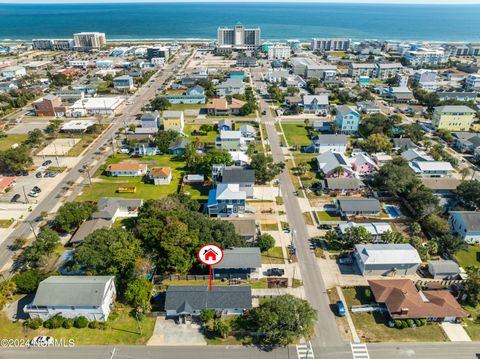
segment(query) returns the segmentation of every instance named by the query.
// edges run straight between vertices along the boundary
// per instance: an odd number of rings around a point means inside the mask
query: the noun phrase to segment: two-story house
[[[337,125],[340,131],[347,134],[356,133],[358,130],[361,116],[355,109],[350,106],[345,105],[337,106],[336,121]]]
[[[163,119],[162,123],[163,123],[164,130],[174,130],[179,132],[183,132],[184,126],[184,115],[183,111],[164,111],[163,114]]]
[[[312,145],[305,148],[305,152],[316,153],[324,153],[330,151],[345,153],[347,149],[348,139],[347,135],[341,134],[319,134],[312,139]]]
[[[472,211],[450,211],[449,223],[451,227],[452,232],[460,236],[464,240],[468,243],[480,243],[480,212]]]
[[[249,198],[253,198],[254,194],[255,172],[253,169],[248,169],[241,167],[223,167],[220,171],[219,176],[217,176],[217,183],[228,184],[239,184],[240,191],[244,191]]]
[[[210,217],[236,217],[245,213],[247,195],[245,191],[240,190],[240,185],[237,183],[231,183],[227,184],[219,183],[216,188],[209,191],[207,210]]]
[[[303,95],[303,105],[304,113],[309,114],[326,115],[328,112],[329,103],[328,98],[328,94],[323,94],[319,95]]]

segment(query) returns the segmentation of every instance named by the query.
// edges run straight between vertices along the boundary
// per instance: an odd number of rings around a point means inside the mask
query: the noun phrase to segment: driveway
[[[200,325],[188,322],[185,324],[177,324],[172,320],[162,317],[158,317],[157,319],[152,337],[148,340],[147,346],[201,346],[207,344],[202,334]]]
[[[471,341],[471,339],[466,332],[461,324],[457,323],[453,323],[445,322],[441,324],[442,328],[448,337],[450,341],[455,342],[466,342]]]

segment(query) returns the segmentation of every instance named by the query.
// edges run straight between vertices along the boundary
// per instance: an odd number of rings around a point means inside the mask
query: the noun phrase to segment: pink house
[[[352,167],[352,169],[356,172],[361,175],[368,174],[378,171],[378,167],[376,163],[369,157],[362,153],[358,153],[353,159],[351,163]]]

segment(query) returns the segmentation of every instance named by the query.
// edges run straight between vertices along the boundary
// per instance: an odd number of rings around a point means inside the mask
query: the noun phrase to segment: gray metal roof
[[[92,214],[92,219],[96,219],[100,218],[107,219],[111,219],[119,208],[140,208],[143,204],[143,199],[130,199],[111,197],[103,197],[97,204],[98,211]]]
[[[444,106],[434,107],[435,112],[448,113],[468,113],[475,114],[475,111],[469,107],[464,105],[448,105]]]
[[[222,174],[222,178],[221,183],[255,183],[255,177],[254,170],[250,169],[246,169],[241,167],[234,167],[228,168],[228,167],[223,169]]]
[[[346,145],[348,140],[348,139],[347,135],[341,134],[321,134],[314,137],[313,142],[317,144],[334,145]]]
[[[333,190],[355,190],[363,186],[364,186],[364,184],[360,179],[356,178],[328,178],[325,180],[327,185],[328,189]]]
[[[472,211],[451,211],[450,214],[456,213],[460,215],[462,217],[465,224],[465,227],[467,231],[480,231],[480,212]]]
[[[78,307],[85,306],[102,306],[106,287],[114,277],[112,276],[51,276],[40,283],[34,299],[31,305],[34,306],[74,306]]]
[[[341,199],[337,199],[338,204],[340,209],[345,212],[380,212],[381,208],[380,207],[380,203],[377,199],[371,198],[363,198],[355,199],[343,198]]]
[[[168,148],[169,150],[173,150],[181,148],[186,148],[190,143],[190,141],[185,139],[178,139],[168,145],[170,146]]]
[[[261,255],[259,247],[243,247],[245,248],[240,248],[224,249],[224,257],[222,261],[218,264],[214,266],[214,269],[241,268],[261,268]]]
[[[86,221],[80,225],[80,226],[70,240],[71,245],[77,245],[83,242],[83,241],[87,236],[95,231],[95,230],[105,228],[110,228],[112,225],[112,221],[108,219],[98,218],[99,219],[94,219]]]
[[[429,268],[433,268],[436,273],[453,273],[458,274],[459,272],[459,266],[455,261],[451,260],[438,260],[434,261],[429,261],[428,264]]]
[[[350,113],[353,112],[360,116],[360,115],[353,107],[346,105],[339,105],[341,106],[337,106],[337,112],[339,113],[344,117]]]
[[[252,307],[251,292],[250,286],[213,286],[211,293],[207,286],[169,286],[166,291],[165,310],[174,310],[178,313],[192,313],[193,310],[212,309],[247,309]]]
[[[409,244],[356,244],[355,248],[363,263],[368,264],[418,264],[422,262],[416,249]]]

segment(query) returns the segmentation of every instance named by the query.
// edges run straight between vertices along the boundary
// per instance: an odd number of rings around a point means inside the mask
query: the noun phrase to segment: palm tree
[[[333,171],[333,172],[336,177],[340,177],[345,173],[345,169],[343,167],[340,166],[336,167]]]
[[[470,173],[470,169],[467,167],[462,167],[459,171],[459,172],[461,175],[462,181],[463,181],[468,177]]]

